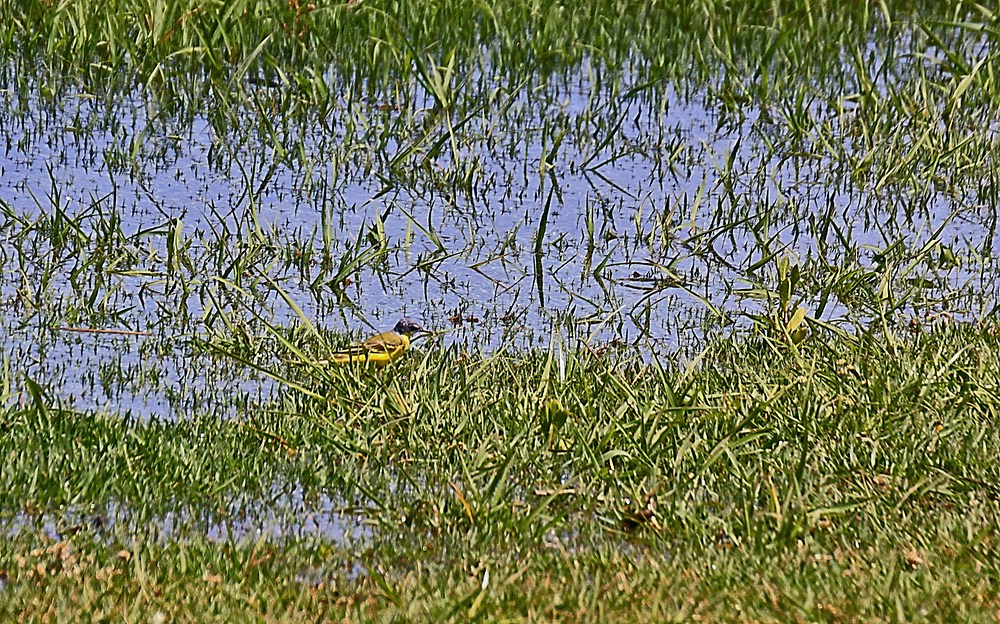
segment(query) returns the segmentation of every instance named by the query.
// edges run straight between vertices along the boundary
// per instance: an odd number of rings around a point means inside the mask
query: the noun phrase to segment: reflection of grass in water
[[[465,615],[485,609],[574,617],[603,610],[624,617],[687,610],[717,617],[784,617],[791,611],[815,618],[832,608],[850,618],[870,619],[917,611],[934,600],[940,613],[988,614],[987,590],[979,581],[995,574],[996,545],[982,536],[997,524],[995,460],[1000,440],[989,425],[997,399],[1000,352],[993,328],[946,325],[891,338],[878,331],[844,338],[818,330],[797,345],[765,337],[720,341],[689,366],[661,359],[641,365],[630,350],[603,352],[554,343],[548,353],[475,357],[430,347],[381,372],[342,367],[323,381],[321,402],[294,393],[234,420],[199,417],[173,422],[140,422],[57,409],[39,392],[3,413],[4,507],[59,517],[59,506],[104,508],[111,499],[136,515],[127,528],[105,530],[99,540],[86,522],[63,528],[56,547],[25,526],[0,540],[6,563],[5,614],[40,613],[50,606],[78,615],[125,600],[141,619],[215,598],[226,614],[266,608],[276,618],[297,606],[318,610],[322,604],[445,614],[455,608]],[[172,508],[223,514],[237,499],[288,509],[271,483],[292,483],[306,511],[312,501],[337,499],[372,528],[361,544],[337,543],[321,535],[290,541],[271,535],[206,539],[194,525],[176,529],[167,541],[154,539],[156,518]],[[879,598],[886,583],[898,584],[898,607]]]

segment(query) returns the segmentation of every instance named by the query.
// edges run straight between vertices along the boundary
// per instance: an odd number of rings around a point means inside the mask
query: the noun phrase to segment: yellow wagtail
[[[383,332],[373,336],[360,343],[353,344],[346,348],[332,352],[329,361],[339,364],[358,363],[366,363],[381,368],[400,357],[410,347],[410,337],[417,333],[430,333],[408,317],[397,322],[392,331]]]

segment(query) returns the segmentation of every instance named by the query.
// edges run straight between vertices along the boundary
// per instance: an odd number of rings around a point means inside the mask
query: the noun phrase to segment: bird
[[[404,318],[397,322],[391,331],[383,332],[375,335],[362,342],[353,344],[343,349],[334,351],[330,354],[329,361],[336,364],[364,363],[380,368],[399,358],[410,347],[411,335],[422,333],[430,333],[419,324],[410,318]]]

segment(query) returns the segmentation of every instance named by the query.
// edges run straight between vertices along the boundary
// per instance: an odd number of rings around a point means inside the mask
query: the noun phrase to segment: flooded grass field
[[[1000,143],[997,14],[976,3],[655,2],[347,3],[81,0],[75,3],[7,3],[0,36],[0,322],[4,353],[0,376],[0,615],[3,619],[75,621],[527,620],[993,621],[1000,612],[998,551],[1000,367],[997,217]],[[338,351],[407,317],[429,329],[389,366],[337,365]]]

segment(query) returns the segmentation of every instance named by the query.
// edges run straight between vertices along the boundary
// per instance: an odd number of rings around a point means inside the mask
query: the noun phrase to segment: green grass
[[[676,1],[351,2],[127,0],[0,2],[0,334],[6,343],[0,397],[0,621],[583,621],[995,621],[999,615],[1000,338],[996,335],[998,16],[983,4]],[[440,330],[450,316],[463,326],[429,339],[384,372],[319,365],[329,350],[405,314]]]
[[[8,408],[2,419],[3,509],[26,509],[17,530],[2,539],[8,581],[2,592],[4,614],[41,614],[51,606],[69,620],[109,610],[143,620],[160,610],[171,618],[200,619],[207,613],[288,622],[303,610],[358,618],[503,619],[503,614],[571,620],[581,616],[632,619],[701,614],[707,618],[794,619],[991,619],[996,612],[998,488],[1000,341],[993,326],[944,325],[900,337],[873,333],[852,338],[812,335],[798,347],[765,337],[719,341],[690,368],[643,362],[633,353],[597,355],[586,349],[553,350],[550,354],[467,356],[431,348],[382,373],[341,369],[325,376],[321,402],[294,392],[237,420],[196,417],[179,422],[125,421],[113,415],[71,412],[48,404]],[[328,496],[345,513],[362,518],[372,533],[342,541],[317,534],[295,539],[247,534],[214,541],[193,527],[163,540],[159,528],[167,512],[224,523],[233,499],[274,510],[290,524],[298,512],[282,504],[290,492],[274,483],[293,483],[305,504]],[[129,513],[107,530],[88,528],[87,516],[49,540],[31,518],[58,520],[70,510],[105,509],[109,502]]]

